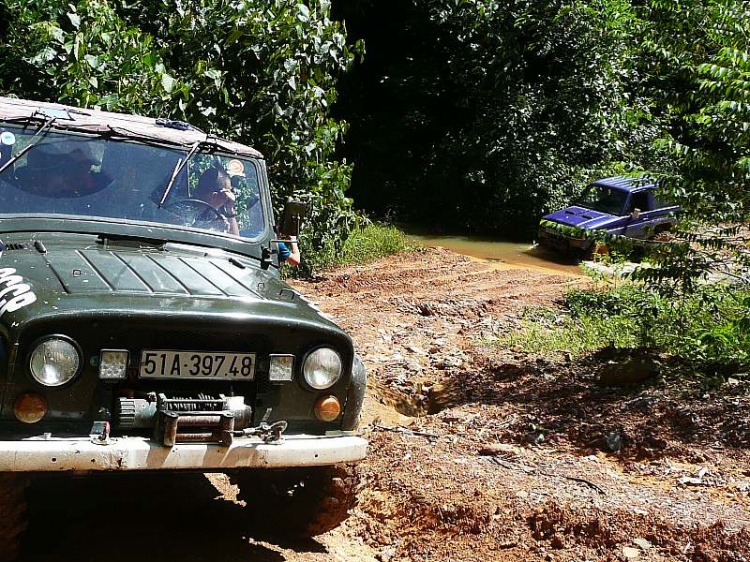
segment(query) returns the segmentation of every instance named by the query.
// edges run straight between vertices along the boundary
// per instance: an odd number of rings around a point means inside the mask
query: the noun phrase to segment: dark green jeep
[[[274,512],[285,516],[280,528],[308,537],[331,529],[345,518],[354,500],[354,476],[344,465],[363,459],[368,443],[356,434],[367,378],[348,335],[279,279],[277,247],[265,162],[254,149],[205,134],[187,124],[0,97],[0,447],[0,559],[9,559],[17,549],[17,536],[24,526],[23,487],[31,474],[179,470],[228,473],[238,485],[249,517],[258,516],[268,524]],[[270,501],[280,509],[267,510]]]

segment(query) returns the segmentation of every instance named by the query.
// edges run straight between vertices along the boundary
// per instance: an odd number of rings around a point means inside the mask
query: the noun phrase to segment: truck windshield
[[[166,188],[180,164],[187,156],[189,148],[182,149],[141,142],[68,132],[48,131],[41,140],[33,136],[39,127],[23,127],[0,123],[0,167],[20,154],[19,158],[0,173],[0,216],[37,215],[58,215],[139,221],[211,231],[253,239],[265,230],[266,220],[260,198],[257,163],[252,159],[202,151],[196,152],[180,170],[165,197]]]
[[[613,215],[621,215],[624,209],[628,194],[624,191],[614,189],[607,187],[594,185],[590,185],[578,201],[576,205],[592,210]]]

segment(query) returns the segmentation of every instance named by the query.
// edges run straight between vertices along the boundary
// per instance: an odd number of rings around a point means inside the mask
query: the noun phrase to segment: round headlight
[[[57,338],[50,338],[40,343],[33,351],[30,358],[30,369],[33,376],[38,382],[46,386],[60,386],[70,381],[78,372],[81,362],[81,357],[76,347],[69,341]]]
[[[303,376],[308,385],[314,389],[321,390],[329,388],[335,384],[341,376],[342,370],[342,362],[338,353],[332,349],[326,347],[317,349],[308,355],[303,364]]]

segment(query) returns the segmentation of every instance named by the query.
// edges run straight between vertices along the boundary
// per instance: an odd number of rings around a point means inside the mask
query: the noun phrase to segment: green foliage
[[[345,237],[359,222],[345,193],[350,183],[351,166],[333,156],[346,130],[346,123],[330,117],[330,107],[337,99],[336,80],[362,51],[359,44],[347,45],[344,25],[331,19],[329,0],[282,0],[227,2],[220,0],[164,0],[160,2],[99,0],[79,0],[71,4],[63,0],[12,0],[3,7],[7,21],[0,61],[0,89],[3,93],[152,116],[187,120],[202,129],[250,144],[266,154],[277,212],[288,195],[298,195],[312,205],[305,238],[308,255]]]
[[[653,166],[651,142],[658,136],[648,101],[633,87],[641,78],[631,58],[639,43],[633,32],[640,24],[629,2],[616,0],[535,2],[528,0],[417,0],[392,4],[357,2],[345,11],[350,27],[368,40],[368,60],[345,79],[344,90],[350,97],[342,112],[352,123],[351,154],[358,158],[353,189],[359,204],[383,212],[393,210],[403,219],[451,228],[468,227],[516,236],[532,235],[540,215],[567,204],[591,179]],[[394,41],[403,52],[394,52]]]
[[[643,64],[654,86],[655,101],[664,110],[663,123],[664,133],[657,145],[674,159],[677,165],[671,173],[662,175],[660,182],[667,195],[681,205],[685,212],[676,240],[667,245],[656,245],[652,254],[652,267],[636,272],[636,277],[664,290],[696,290],[697,283],[713,271],[750,281],[747,273],[750,262],[747,241],[739,227],[747,224],[750,216],[750,52],[747,39],[750,34],[750,13],[747,3],[726,0],[666,2],[651,0],[642,9],[652,31],[644,42]]]
[[[657,292],[641,286],[628,285],[612,291],[573,290],[567,295],[565,301],[566,313],[547,310],[534,310],[526,314],[524,329],[510,334],[500,341],[505,345],[519,345],[531,351],[540,352],[561,349],[576,354],[609,346],[624,348],[649,348],[672,354],[692,362],[707,373],[744,368],[750,365],[750,293],[725,286],[705,286],[689,295],[684,294],[677,298],[666,298]]]
[[[408,236],[396,227],[384,224],[370,224],[357,229],[337,248],[332,245],[325,248],[325,251],[316,254],[310,267],[316,271],[330,269],[347,265],[361,265],[385,256],[415,249],[415,244],[409,240]]]

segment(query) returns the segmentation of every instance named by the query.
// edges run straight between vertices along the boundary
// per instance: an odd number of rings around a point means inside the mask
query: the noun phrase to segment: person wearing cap
[[[235,193],[244,193],[245,209],[243,216],[243,229],[239,230],[242,237],[254,238],[260,234],[264,227],[263,213],[262,209],[257,182],[257,178],[249,179],[245,172],[245,165],[240,159],[230,159],[225,166]]]

